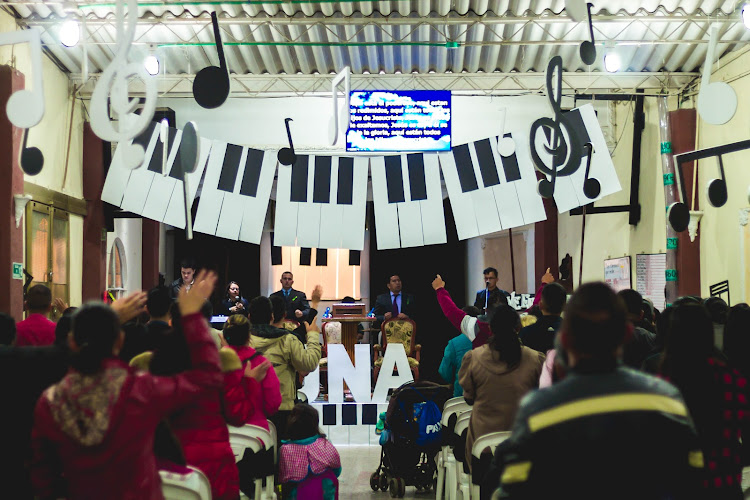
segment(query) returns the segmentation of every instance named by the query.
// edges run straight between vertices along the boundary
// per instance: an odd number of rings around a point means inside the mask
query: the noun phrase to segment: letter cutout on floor
[[[404,347],[400,342],[387,345],[385,354],[373,395],[371,403],[379,404],[387,402],[388,389],[399,387],[405,383],[413,381],[413,378]],[[398,375],[393,375],[394,366],[398,369]]]
[[[360,344],[355,345],[355,362],[354,366],[343,344],[328,344],[328,377],[329,403],[344,403],[343,384],[345,380],[355,401],[361,403],[369,403],[370,395],[370,345]],[[404,353],[404,360],[407,360]]]

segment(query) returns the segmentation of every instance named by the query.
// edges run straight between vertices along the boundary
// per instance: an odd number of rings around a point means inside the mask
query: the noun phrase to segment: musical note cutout
[[[277,155],[278,161],[283,165],[290,166],[294,164],[297,160],[297,156],[294,150],[293,142],[292,137],[290,130],[289,122],[294,120],[290,118],[285,118],[285,125],[288,138],[289,147],[280,149]]]
[[[709,202],[713,207],[719,208],[727,204],[728,198],[726,179],[723,163],[723,155],[750,149],[750,140],[747,140],[720,146],[674,155],[675,167],[675,175],[677,187],[678,201],[673,203],[668,207],[667,216],[669,223],[676,232],[681,232],[687,230],[690,220],[690,210],[685,201],[687,197],[685,191],[682,173],[682,164],[713,157],[717,157],[721,178],[709,181],[707,188],[707,195]]]
[[[116,53],[114,58],[104,71],[95,88],[91,100],[91,127],[98,137],[110,142],[128,142],[141,134],[148,126],[154,114],[157,97],[156,81],[146,70],[142,61],[128,63],[130,48],[133,42],[138,19],[138,7],[137,0],[127,0],[128,17],[126,29],[124,25],[124,0],[116,0]],[[127,144],[128,151],[124,155],[124,167],[134,169],[144,163],[145,151],[141,144]],[[141,80],[145,87],[145,101],[139,113],[135,112],[140,103],[138,98],[130,99],[128,93],[128,84],[131,77]],[[110,111],[116,120],[110,120]]]
[[[590,37],[590,41],[588,40],[582,42],[579,48],[579,53],[582,60],[585,64],[590,65],[594,64],[596,60],[597,51],[596,51],[592,20],[591,15],[591,9],[593,5],[590,3],[586,3],[587,17]]]
[[[514,140],[510,134],[506,134],[505,136],[498,139],[498,153],[503,157],[510,157],[514,155],[516,151],[516,145]]]
[[[23,140],[19,163],[25,174],[33,176],[39,174],[43,168],[44,158],[42,153],[38,147],[27,147],[28,128],[24,130]]]
[[[351,71],[348,66],[336,75],[332,81],[332,89],[331,93],[333,110],[330,125],[329,123],[330,139],[331,145],[335,146],[340,136],[340,127],[339,122],[346,124],[341,127],[345,135],[348,132],[350,111],[350,77]],[[339,118],[338,99],[338,92],[336,88],[344,83],[344,105]]]
[[[9,121],[16,127],[25,129],[19,164],[26,175],[36,175],[42,170],[44,162],[43,153],[36,147],[27,148],[28,129],[38,124],[43,117],[45,108],[44,100],[42,66],[42,55],[40,33],[39,28],[0,33],[0,45],[11,45],[28,42],[32,68],[32,90],[24,89],[15,91],[8,100],[6,107],[6,111]]]
[[[565,9],[570,18],[576,22],[581,22],[586,21],[587,5],[585,0],[565,0]]]
[[[711,125],[722,125],[732,119],[736,112],[738,104],[737,96],[733,88],[725,82],[711,82],[712,68],[714,61],[719,36],[718,26],[714,25],[711,29],[708,50],[706,56],[697,105],[697,109],[702,119]]]
[[[197,130],[197,126],[194,122],[188,121],[183,129],[180,147],[181,175],[177,176],[183,181],[183,195],[185,211],[186,228],[186,240],[193,240],[191,205],[189,201],[189,191],[187,174],[193,173],[197,168],[200,156],[200,140]],[[164,146],[164,150],[168,149]]]
[[[576,172],[580,166],[580,157],[576,156],[580,149],[580,144],[573,128],[566,118],[561,109],[562,94],[562,59],[559,55],[550,60],[546,73],[547,96],[553,111],[555,118],[541,117],[532,124],[530,135],[531,153],[534,164],[539,171],[546,175],[551,177],[551,180],[545,179],[539,180],[538,191],[543,198],[551,198],[554,194],[557,177],[569,176]],[[545,153],[551,156],[551,167],[547,166],[538,151],[540,141]],[[539,141],[537,136],[540,129],[545,132]]]
[[[208,109],[213,109],[222,105],[226,100],[229,94],[230,88],[229,74],[222,43],[217,16],[215,12],[211,12],[211,18],[217,52],[220,66],[209,66],[200,70],[193,80],[193,93],[195,101],[202,107]]]
[[[584,180],[583,191],[586,197],[590,199],[594,199],[598,197],[601,192],[601,184],[596,178],[590,177],[592,158],[593,160],[594,147],[592,143],[589,142],[584,145],[584,150],[586,151],[587,161]]]

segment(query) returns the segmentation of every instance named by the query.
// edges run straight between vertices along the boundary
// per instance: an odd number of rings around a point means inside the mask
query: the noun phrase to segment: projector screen
[[[422,151],[449,151],[451,147],[451,91],[352,91],[350,95],[350,124],[347,134],[347,151],[397,152]]]

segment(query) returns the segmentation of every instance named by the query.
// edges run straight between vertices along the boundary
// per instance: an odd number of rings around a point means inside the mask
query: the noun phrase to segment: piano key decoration
[[[163,144],[158,138],[159,132],[155,121],[139,136],[132,141],[142,145],[146,152],[144,162],[138,169],[129,171],[125,168],[123,155],[127,148],[123,148],[119,145],[113,157],[102,194],[102,200],[119,206],[123,209],[178,228],[185,228],[185,216],[181,177],[180,144],[182,131],[170,127],[168,131],[166,171],[168,175],[162,176]],[[189,201],[194,201],[211,149],[211,141],[201,138],[201,152],[196,171],[188,175]]]
[[[364,237],[367,193],[368,158],[335,157],[325,156],[297,155],[297,161],[290,166],[279,166],[277,186],[274,231],[274,246],[294,246],[323,249],[332,248],[343,248],[362,250],[364,245]]]
[[[580,155],[582,164],[575,173],[570,176],[557,178],[556,187],[554,198],[560,214],[588,204],[620,191],[622,189],[603,133],[592,104],[587,104],[566,113],[566,118],[571,122],[582,146],[589,142],[593,144],[594,150],[589,177],[599,180],[601,187],[601,191],[598,197],[590,199],[584,194],[583,189],[586,167],[586,154],[582,148]]]
[[[529,151],[527,134],[519,132],[507,132],[500,138],[491,138],[453,147],[451,152],[438,154],[456,225],[459,239],[463,240],[545,220],[546,216],[542,200],[536,190],[536,175]]]
[[[215,235],[224,238],[260,244],[263,229],[277,162],[275,152],[259,150],[226,143],[221,141],[213,141],[193,231]]]
[[[370,158],[377,241],[378,249],[404,248],[447,243],[447,237],[443,209],[439,164],[437,154],[404,154],[392,156]]]

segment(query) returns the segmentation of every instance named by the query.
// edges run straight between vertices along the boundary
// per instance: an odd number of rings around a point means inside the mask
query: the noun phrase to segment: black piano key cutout
[[[353,191],[353,165],[354,159],[352,158],[340,157],[338,165],[338,175],[337,198],[337,203],[340,205],[352,205],[353,203],[352,195]]]
[[[248,149],[244,174],[240,188],[240,194],[253,197],[257,197],[257,192],[264,155],[264,150]]]
[[[292,166],[290,202],[307,202],[308,163],[308,155],[298,155],[296,161]]]
[[[427,193],[424,163],[424,158],[422,154],[411,154],[407,156],[407,163],[406,167],[409,178],[409,187],[410,201],[428,200]],[[406,201],[403,179],[401,156],[385,156],[385,166],[386,184],[389,203],[398,203]]]
[[[482,179],[481,186],[475,175],[469,145],[463,145],[452,148],[461,187],[463,193],[474,191],[481,187],[488,188],[498,185],[502,183],[494,156],[492,143],[489,139],[473,142]],[[500,157],[506,183],[521,180],[520,168],[515,151],[510,157]],[[505,134],[504,136],[513,138],[511,134]]]
[[[495,162],[491,144],[488,138],[474,143],[477,157],[479,163],[481,175],[482,175],[484,187],[488,187],[501,184],[500,183],[497,167]]]
[[[519,165],[517,156],[515,152],[511,156],[505,157],[501,157],[501,159],[507,182],[511,182],[521,180],[520,166]],[[512,138],[512,134],[505,134],[503,138]]]
[[[565,114],[566,118],[569,122],[578,138],[581,145],[579,156],[584,157],[588,155],[584,147],[586,144],[591,142],[591,140],[583,120],[581,113],[579,109],[574,109]]]
[[[313,202],[318,203],[328,203],[330,202],[331,166],[332,158],[330,157],[317,156],[315,159],[315,167],[313,185]]]
[[[388,203],[395,203],[404,202],[405,200],[403,181],[401,166],[401,160],[400,156],[384,156],[385,166],[385,170],[388,199]]]
[[[423,154],[411,154],[407,156],[411,201],[427,200],[427,194]]]
[[[219,190],[227,192],[233,192],[238,172],[243,148],[237,145],[228,144],[226,150],[217,188]]]
[[[475,177],[470,153],[468,145],[462,145],[452,148],[452,150],[461,187],[463,193],[470,192],[478,189],[477,179]]]

